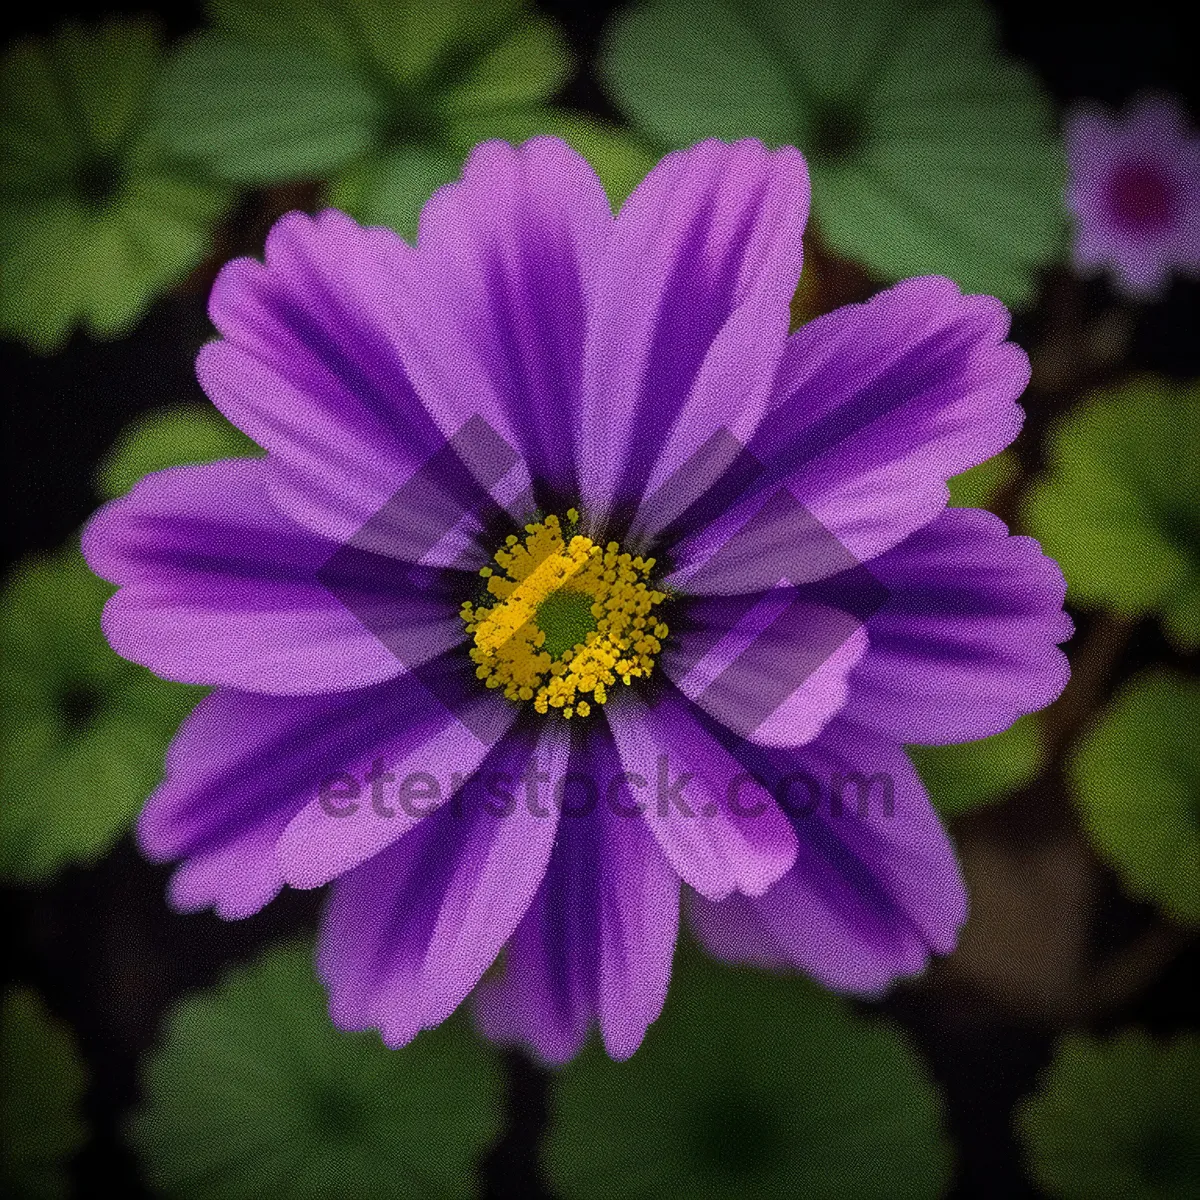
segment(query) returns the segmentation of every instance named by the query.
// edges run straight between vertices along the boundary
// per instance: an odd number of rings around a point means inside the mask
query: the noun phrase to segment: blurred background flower
[[[1173,270],[1193,275],[1200,273],[1200,139],[1172,96],[1144,95],[1134,99],[1118,117],[1087,103],[1079,106],[1066,119],[1066,142],[1071,170],[1066,202],[1075,220],[1074,264],[1085,273],[1109,271],[1116,287],[1134,298],[1152,298],[1162,293]]]

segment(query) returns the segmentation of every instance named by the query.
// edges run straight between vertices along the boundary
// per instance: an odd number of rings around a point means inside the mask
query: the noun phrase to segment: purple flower
[[[1078,108],[1067,122],[1066,135],[1070,173],[1066,201],[1078,224],[1074,258],[1077,268],[1088,274],[1110,269],[1117,287],[1133,298],[1151,298],[1161,293],[1172,270],[1194,275],[1200,267],[1200,138],[1194,135],[1176,104],[1166,96],[1144,95],[1131,104],[1119,119],[1093,107]]]
[[[104,617],[113,647],[167,677],[217,686],[182,727],[139,829],[151,857],[183,860],[170,885],[173,904],[243,918],[290,886],[331,885],[317,959],[338,1025],[379,1028],[393,1046],[442,1021],[473,990],[484,1031],[564,1061],[597,1022],[611,1056],[630,1056],[664,1003],[685,883],[700,937],[717,954],[797,966],[836,988],[874,992],[953,946],[967,903],[953,851],[901,746],[983,738],[1056,697],[1067,677],[1062,575],[1037,546],[983,511],[947,509],[946,479],[1005,448],[1018,433],[1028,360],[1006,337],[1005,308],[937,277],[911,280],[787,334],[810,189],[796,150],[711,142],[663,158],[614,219],[591,168],[559,140],[537,138],[518,148],[487,142],[424,208],[417,247],[334,212],[283,217],[268,237],[265,264],[238,259],[220,273],[209,310],[222,337],[202,349],[197,372],[210,397],[268,456],[157,472],[98,513],[83,538],[92,569],[120,586]]]

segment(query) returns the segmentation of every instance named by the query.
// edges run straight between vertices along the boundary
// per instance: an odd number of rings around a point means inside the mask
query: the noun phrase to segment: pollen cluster
[[[484,567],[480,572],[492,601],[464,602],[459,612],[474,643],[470,653],[478,678],[490,688],[500,688],[509,700],[531,702],[538,713],[560,712],[566,718],[589,715],[593,704],[605,704],[612,686],[648,676],[669,629],[653,613],[667,596],[649,584],[655,560],[625,553],[615,541],[603,546],[577,532],[579,512],[569,509],[565,526],[555,514],[525,526],[525,538],[509,535],[494,557],[497,567]]]

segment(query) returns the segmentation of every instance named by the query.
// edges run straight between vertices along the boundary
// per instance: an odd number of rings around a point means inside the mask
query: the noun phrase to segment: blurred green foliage
[[[129,1127],[151,1183],[167,1196],[232,1200],[278,1196],[292,1200],[372,1197],[424,1199],[474,1196],[476,1162],[497,1135],[502,1117],[502,1081],[496,1054],[454,1018],[399,1051],[386,1049],[375,1033],[344,1034],[331,1025],[321,985],[315,980],[311,945],[293,943],[270,952],[255,963],[233,970],[219,986],[186,999],[170,1015],[162,1044],[144,1063],[144,1103]]]
[[[97,470],[96,488],[102,498],[111,499],[126,492],[144,475],[176,465],[201,463],[260,454],[259,448],[211,406],[198,404],[172,406],[144,414],[125,427]]]
[[[1141,1031],[1129,1031],[1107,1042],[1076,1035],[1064,1038],[1042,1082],[1041,1092],[1025,1100],[1016,1111],[1017,1129],[1024,1139],[1031,1171],[1048,1196],[1074,1200],[1184,1200],[1200,1195],[1200,1037],[1184,1034],[1160,1043]]]
[[[795,144],[806,154],[812,177],[814,214],[819,234],[835,250],[890,280],[932,272],[947,275],[966,290],[990,293],[1012,304],[1025,304],[1035,292],[1038,267],[1061,255],[1065,237],[1065,162],[1049,99],[1034,74],[1002,56],[990,9],[979,0],[929,0],[897,6],[884,0],[731,0],[644,0],[617,16],[601,56],[600,73],[613,100],[634,124],[666,147],[682,146],[707,137],[757,136],[772,145]]]
[[[1200,924],[1200,754],[1196,745],[1200,726],[1200,682],[1159,671],[1148,671],[1135,676],[1078,744],[1067,771],[1084,822],[1100,852],[1115,866],[1130,894],[1155,903],[1179,920]]]
[[[1015,455],[1009,451],[1005,451],[982,462],[949,480],[950,504],[956,507],[971,507],[990,510],[999,494],[1019,477],[1020,467]]]
[[[0,1005],[0,1195],[25,1200],[56,1200],[70,1193],[69,1161],[87,1140],[80,1105],[87,1079],[69,1030],[47,1012],[36,994],[24,987],[8,991]]]
[[[154,27],[142,20],[115,18],[91,27],[68,22],[49,38],[16,40],[6,51],[0,64],[0,151],[5,166],[0,185],[0,329],[43,351],[57,350],[79,323],[100,338],[126,333],[157,296],[182,280],[209,250],[211,228],[231,200],[231,190],[171,159],[154,137],[147,121],[164,56]]]
[[[1103,607],[1129,619],[1157,614],[1168,637],[1184,650],[1200,647],[1200,384],[1177,385],[1154,377],[1143,377],[1092,398],[1063,418],[1048,441],[1046,476],[1029,491],[1024,523],[1062,567],[1068,582],[1068,598],[1081,605]]]
[[[44,879],[68,862],[92,862],[129,828],[145,799],[161,777],[165,750],[179,723],[203,693],[203,689],[166,682],[111,651],[100,628],[101,611],[113,588],[92,575],[73,544],[51,556],[31,557],[16,567],[0,596],[0,650],[6,667],[0,678],[0,878],[29,882]]]
[[[0,878],[30,882],[44,879],[68,862],[90,862],[106,851],[132,824],[146,797],[161,778],[165,751],[181,720],[204,693],[204,689],[165,681],[112,652],[101,629],[101,612],[113,589],[90,572],[73,543],[51,556],[32,557],[16,567],[0,595],[0,650],[6,667],[0,679]],[[145,473],[171,466],[250,454],[257,448],[210,406],[178,406],[142,416],[125,429],[98,469],[97,490],[107,500],[125,492]]]
[[[550,105],[573,71],[572,59],[555,23],[521,0],[414,0],[400,5],[381,0],[305,0],[295,5],[276,0],[212,0],[213,29],[190,40],[172,62],[161,97],[158,128],[177,154],[240,186],[309,179],[330,181],[326,200],[364,222],[386,224],[411,238],[424,202],[435,188],[455,178],[472,145],[491,137],[523,139],[539,132],[561,135],[589,158],[616,202],[623,198],[654,161],[630,134],[592,117],[558,110]]]
[[[1002,733],[969,743],[943,746],[909,746],[907,751],[939,812],[946,816],[953,816],[1007,796],[1036,778],[1042,767],[1044,755],[1041,733],[1035,717],[1025,716]]]
[[[626,1196],[684,1196],[700,1200],[742,1197],[852,1196],[858,1198],[934,1197],[942,1193],[950,1172],[950,1153],[941,1126],[940,1099],[914,1052],[887,1022],[854,1016],[846,1004],[804,979],[729,968],[681,947],[663,1015],[649,1030],[644,1044],[628,1062],[612,1063],[595,1040],[555,1081],[545,1158],[548,1177],[564,1200]]]

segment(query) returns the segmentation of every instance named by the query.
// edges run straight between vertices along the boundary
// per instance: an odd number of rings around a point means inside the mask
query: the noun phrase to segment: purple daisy
[[[1067,203],[1077,223],[1074,259],[1078,270],[1089,274],[1109,269],[1118,288],[1133,298],[1153,298],[1161,293],[1172,271],[1195,274],[1200,267],[1200,141],[1173,100],[1163,95],[1143,95],[1133,102],[1119,118],[1092,107],[1079,108],[1067,121],[1066,136],[1069,165]]]
[[[138,828],[147,855],[183,861],[170,883],[173,905],[243,918],[288,886],[331,885],[317,955],[339,1026],[378,1029],[393,1046],[444,1020],[472,990],[484,1032],[562,1062],[597,1024],[612,1057],[632,1055],[665,1000],[685,884],[699,936],[715,954],[801,968],[834,988],[874,992],[952,948],[967,905],[954,853],[901,746],[983,738],[1056,697],[1067,679],[1063,577],[1037,546],[983,511],[947,509],[946,479],[1006,447],[1018,432],[1028,368],[1000,304],[935,277],[911,280],[787,333],[809,195],[806,165],[795,149],[708,142],[663,158],[614,218],[590,166],[560,141],[539,137],[518,148],[486,142],[424,208],[417,247],[334,212],[283,217],[268,237],[264,262],[230,262],[215,283],[209,312],[222,337],[200,351],[198,377],[218,408],[268,452],[263,458],[159,471],[96,514],[83,537],[92,569],[119,586],[104,616],[116,650],[168,678],[216,686],[182,727]]]

